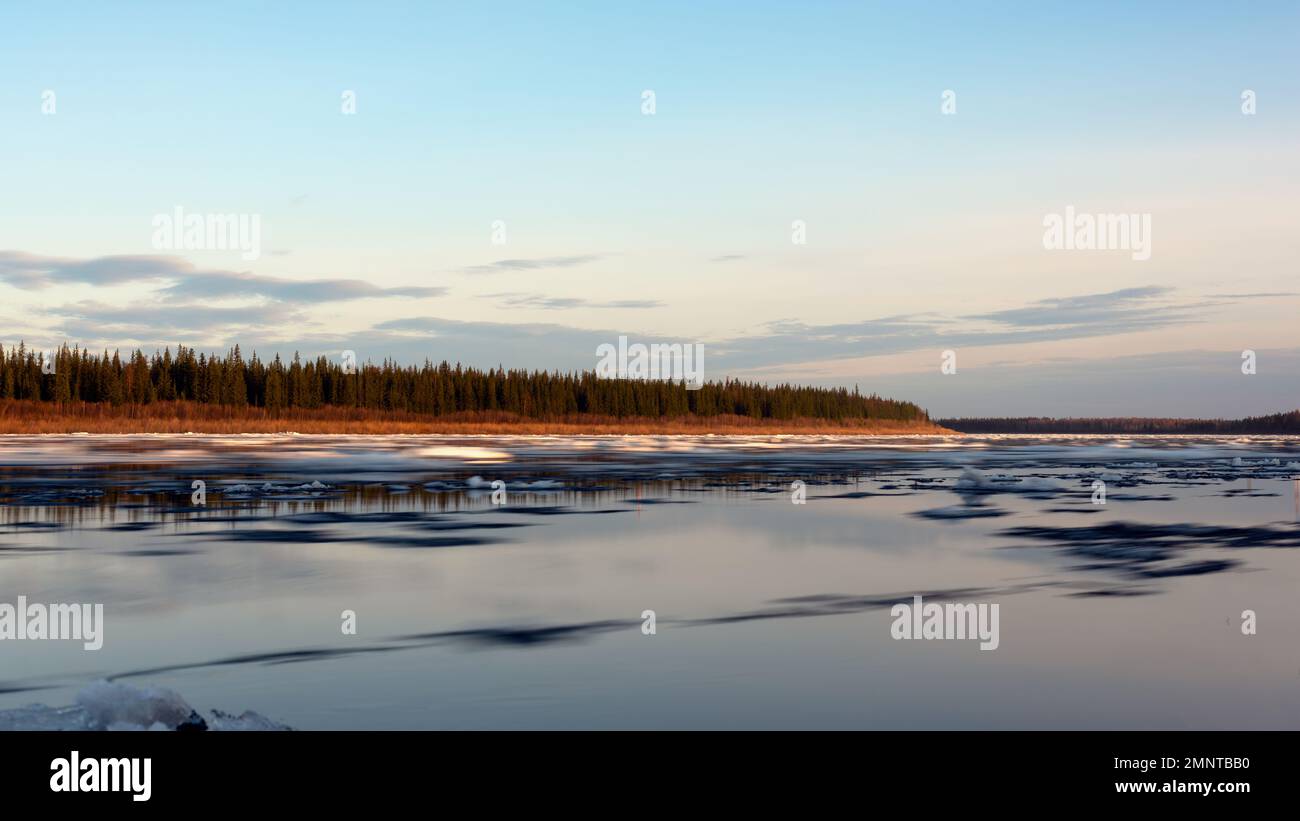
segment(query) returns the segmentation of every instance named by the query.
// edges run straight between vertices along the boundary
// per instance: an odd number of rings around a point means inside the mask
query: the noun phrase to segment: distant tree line
[[[346,406],[440,416],[459,412],[500,411],[540,420],[583,413],[619,417],[665,417],[734,415],[759,419],[792,419],[928,421],[928,414],[917,405],[844,389],[762,384],[732,380],[705,383],[699,390],[687,390],[682,382],[598,378],[595,372],[557,372],[474,368],[446,362],[404,366],[386,358],[382,364],[359,363],[350,369],[325,357],[261,360],[255,353],[245,361],[238,344],[224,356],[208,355],[182,345],[147,356],[137,349],[124,358],[117,351],[98,354],[65,345],[46,360],[46,355],[20,345],[0,349],[0,399],[145,405],[158,401],[186,400],[211,405],[260,407],[275,412],[283,409]]]
[[[1037,417],[1009,418],[964,418],[939,420],[937,424],[964,433],[1051,433],[1074,434],[1300,434],[1300,410],[1232,420],[1218,419],[1152,418],[1129,417],[1107,418],[1059,418]]]

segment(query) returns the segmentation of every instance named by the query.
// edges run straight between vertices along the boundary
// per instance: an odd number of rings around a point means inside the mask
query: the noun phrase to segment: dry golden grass
[[[546,420],[524,418],[505,413],[463,413],[436,418],[417,414],[336,407],[287,410],[275,416],[260,408],[239,408],[176,402],[114,406],[78,402],[62,404],[7,400],[0,402],[0,434],[104,433],[109,434],[154,433],[283,433],[380,435],[385,434],[803,434],[849,435],[954,433],[935,424],[871,420],[839,423],[825,420],[757,420],[739,416],[663,418],[619,418],[577,415]]]

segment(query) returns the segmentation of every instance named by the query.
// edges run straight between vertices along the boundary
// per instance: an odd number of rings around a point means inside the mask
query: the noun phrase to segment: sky
[[[1300,192],[1300,3],[1272,3],[614,3],[5,3],[0,15],[0,344],[156,350],[179,343],[205,350],[357,357],[569,370],[595,368],[598,346],[619,340],[703,344],[706,377],[845,386],[919,402],[937,417],[984,415],[1242,416],[1300,407],[1300,232],[1295,225]],[[1073,215],[1133,217],[1130,236],[1047,248],[1047,224]],[[237,215],[257,233],[196,248],[162,228],[184,216]],[[1243,373],[1243,351],[1254,351],[1254,373]]]

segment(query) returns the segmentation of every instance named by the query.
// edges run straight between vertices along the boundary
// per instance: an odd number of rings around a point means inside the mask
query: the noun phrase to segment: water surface
[[[104,603],[105,647],[90,653],[74,642],[0,641],[0,712],[30,704],[65,705],[96,679],[174,689],[193,705],[257,713],[296,728],[1299,728],[1300,707],[1300,440],[1284,437],[533,437],[97,436],[0,437],[0,601]],[[889,606],[920,593],[930,600],[998,603],[1001,645],[983,653],[974,641],[893,641]],[[1257,613],[1258,634],[1242,635],[1242,611]],[[356,613],[357,635],[342,634],[342,611]],[[645,610],[656,613],[656,634],[642,633]],[[804,483],[806,504],[791,503],[794,481]],[[192,504],[194,481],[205,482],[204,505]],[[1106,504],[1093,504],[1097,479],[1106,482]],[[494,480],[504,482],[505,504],[493,504]]]

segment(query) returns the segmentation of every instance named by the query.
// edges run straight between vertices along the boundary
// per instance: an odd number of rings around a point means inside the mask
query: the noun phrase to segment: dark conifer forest
[[[503,412],[527,419],[548,419],[574,415],[656,418],[733,416],[778,420],[811,419],[849,422],[859,420],[928,422],[927,412],[913,403],[860,394],[856,389],[769,385],[733,380],[706,383],[698,390],[688,390],[682,382],[598,378],[595,372],[559,372],[472,368],[446,362],[402,365],[390,360],[345,368],[342,362],[323,357],[261,360],[255,353],[246,359],[237,345],[225,355],[210,355],[182,346],[147,355],[137,349],[126,355],[63,346],[46,362],[46,355],[20,345],[0,348],[0,399],[56,403],[102,403],[115,406],[187,401],[205,405],[260,408],[272,414],[293,409],[347,407],[438,416],[469,412]]]
[[[1092,418],[1013,417],[999,418],[962,418],[938,420],[941,426],[963,433],[1015,433],[1156,435],[1161,434],[1221,434],[1225,435],[1270,434],[1300,434],[1300,410],[1236,419],[1147,418],[1141,417]]]

